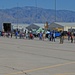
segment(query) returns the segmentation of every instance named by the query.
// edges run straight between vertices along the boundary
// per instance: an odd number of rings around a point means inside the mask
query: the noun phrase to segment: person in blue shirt
[[[42,32],[40,32],[39,37],[40,40],[42,40],[42,34],[43,36]]]
[[[18,31],[15,32],[16,40],[18,36]]]

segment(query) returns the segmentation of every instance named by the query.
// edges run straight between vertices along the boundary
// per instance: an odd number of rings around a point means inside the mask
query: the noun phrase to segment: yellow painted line
[[[33,69],[24,71],[23,72],[21,71],[13,73],[7,74],[5,75],[13,75],[26,73],[33,72],[46,69],[58,67],[71,64],[75,64],[75,62],[70,62],[66,63],[60,64],[49,66],[48,66],[40,68]]]
[[[57,75],[75,75],[75,73],[64,73],[62,74],[54,74]]]

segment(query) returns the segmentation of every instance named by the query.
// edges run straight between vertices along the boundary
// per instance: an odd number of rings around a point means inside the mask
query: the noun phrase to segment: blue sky
[[[18,7],[31,6],[35,6],[48,9],[55,9],[55,0],[0,0],[0,9],[6,9],[15,7],[20,6]],[[56,9],[59,10],[70,10],[75,11],[75,0],[56,0]]]

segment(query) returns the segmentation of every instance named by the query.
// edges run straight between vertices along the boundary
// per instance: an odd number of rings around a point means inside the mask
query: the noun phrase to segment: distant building
[[[44,28],[44,24],[42,23],[34,23],[32,24],[31,24],[25,28],[29,29],[28,30],[36,29],[37,30],[40,28]]]
[[[39,28],[44,28],[44,23],[32,23],[35,25],[41,27]]]
[[[11,26],[12,24],[12,29],[14,30],[18,29],[19,30],[25,30],[27,26],[28,28],[29,24],[16,24],[12,23]]]
[[[73,22],[54,22],[50,24],[49,27],[50,30],[56,30],[61,31],[59,30],[68,31],[75,31],[75,23]]]
[[[33,29],[34,29],[38,30],[40,27],[34,24],[32,24],[26,27],[26,28],[31,31]]]
[[[30,30],[34,29],[37,30],[40,28],[44,29],[44,25],[46,24],[42,23],[38,23],[28,24],[21,24],[17,23],[19,24],[15,23],[5,22],[6,23],[2,23],[0,26],[0,31],[6,31],[4,32],[11,31],[19,29],[17,30],[23,30],[23,31],[27,29]]]

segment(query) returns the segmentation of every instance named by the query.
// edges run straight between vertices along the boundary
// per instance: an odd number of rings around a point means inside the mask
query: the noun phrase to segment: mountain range
[[[36,7],[30,6],[27,6],[23,7],[16,7],[9,9],[0,9],[0,23],[6,22],[17,23],[30,23],[28,24],[33,23],[43,23],[47,22],[51,23],[56,21],[57,22],[75,22],[75,11],[65,10],[61,10],[47,9]]]

